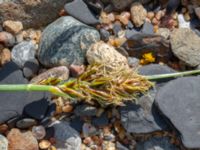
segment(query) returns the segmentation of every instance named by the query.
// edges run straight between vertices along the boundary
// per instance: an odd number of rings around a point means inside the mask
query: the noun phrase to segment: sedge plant
[[[112,68],[112,66],[96,64],[94,65],[90,65],[87,67],[85,72],[78,77],[70,79],[66,81],[62,81],[56,78],[51,78],[39,82],[34,84],[24,84],[4,85],[0,85],[0,92],[7,91],[45,91],[50,92],[55,95],[63,97],[64,99],[73,100],[85,101],[91,103],[97,102],[103,106],[111,104],[118,105],[128,100],[135,100],[139,94],[143,94],[149,90],[153,85],[153,81],[166,78],[186,76],[187,75],[199,74],[200,70],[197,70],[182,72],[167,74],[144,76],[138,74],[137,71],[130,68],[124,67]]]

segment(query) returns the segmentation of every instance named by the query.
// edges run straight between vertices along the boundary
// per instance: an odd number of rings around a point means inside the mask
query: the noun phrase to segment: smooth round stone
[[[100,36],[98,31],[93,28],[88,26],[69,16],[65,16],[58,19],[46,27],[42,35],[41,41],[39,47],[39,60],[44,66],[48,67],[64,65],[64,66],[68,66],[72,64],[81,65],[85,63],[85,54],[88,49],[90,45],[100,40]]]
[[[37,124],[36,120],[29,118],[25,118],[21,120],[19,120],[16,124],[16,126],[21,129],[25,129],[33,126]]]
[[[44,127],[42,126],[35,126],[32,128],[32,132],[33,134],[36,138],[37,139],[39,140],[44,138],[46,134],[46,131]]]
[[[26,78],[31,78],[32,77],[38,72],[39,68],[39,64],[37,60],[35,59],[28,61],[24,64],[23,73]]]
[[[27,61],[35,59],[36,46],[30,41],[31,42],[25,41],[22,42],[18,44],[19,45],[14,46],[12,50],[11,55],[13,62],[14,62],[22,68]]]
[[[0,150],[7,150],[8,146],[8,141],[4,136],[0,134]]]

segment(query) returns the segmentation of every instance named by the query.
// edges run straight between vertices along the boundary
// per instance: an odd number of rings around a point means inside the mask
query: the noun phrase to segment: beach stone
[[[167,28],[159,28],[157,32],[155,33],[162,36],[166,39],[168,39],[170,35],[170,30]]]
[[[194,32],[190,29],[185,28],[181,28],[173,31],[170,36],[170,40],[172,51],[178,58],[184,62],[189,66],[194,67],[199,65],[200,63],[200,37]]]
[[[24,118],[24,119],[17,121],[16,126],[21,129],[24,129],[29,128],[37,124],[36,120],[29,118]]]
[[[0,150],[7,150],[8,148],[8,142],[7,138],[0,134]]]
[[[37,73],[39,70],[39,61],[38,63],[37,59],[32,59],[34,60],[30,60],[26,62],[25,63],[23,69],[23,73],[25,77],[29,79],[30,78],[37,74]]]
[[[199,109],[200,105],[199,97],[200,95],[199,88],[200,90],[200,84],[199,86],[200,78],[198,77],[183,77],[172,81],[168,82],[165,86],[161,87],[156,96],[155,100],[155,104],[158,108],[159,110],[175,128],[179,131],[182,142],[186,148],[200,148],[200,146],[199,139],[200,141],[199,126],[200,124],[198,120],[200,119]]]
[[[145,22],[143,25],[143,26],[141,30],[142,33],[147,34],[154,34],[154,28],[152,24],[148,22]]]
[[[16,34],[20,32],[22,29],[23,31],[23,26],[22,22],[18,21],[7,20],[3,22],[3,26],[6,31],[12,33],[12,34]]]
[[[39,150],[38,145],[38,143],[36,139],[32,134],[30,131],[22,132],[18,129],[14,128],[8,133],[7,137],[9,144],[8,149],[11,150]]]
[[[74,111],[74,114],[77,116],[95,116],[97,112],[97,108],[86,104],[82,104],[82,105],[77,106]]]
[[[103,113],[101,116],[97,117],[93,117],[92,122],[93,125],[96,126],[101,126],[99,127],[105,126],[109,124],[109,120],[107,114],[108,113]]]
[[[77,132],[81,132],[82,130],[82,129],[84,122],[81,118],[82,117],[75,117],[71,119],[70,122],[70,126],[76,130]]]
[[[33,83],[37,83],[41,81],[48,80],[46,79],[52,78],[52,79],[54,78],[62,80],[67,80],[69,77],[69,69],[65,66],[58,66],[60,67],[55,67],[48,70],[40,74],[32,79],[31,80],[30,82]]]
[[[114,8],[118,10],[122,10],[129,6],[133,1],[134,0],[111,0],[112,5],[113,3]]]
[[[52,22],[59,17],[59,12],[63,7],[65,3],[69,1],[70,0],[44,0],[40,1],[30,0],[9,0],[5,1],[5,0],[1,3],[0,4],[0,16],[1,16],[0,20],[0,24],[7,20],[17,21],[21,21],[25,29],[30,28],[40,28],[45,26]]]
[[[0,124],[5,122],[12,118],[22,115],[24,110],[27,106],[31,107],[32,103],[36,103],[42,101],[48,101],[50,96],[49,95],[49,94],[42,92],[1,92],[0,95]],[[23,77],[23,73],[22,72],[16,64],[11,61],[3,66],[0,70],[0,84],[28,84],[28,81]],[[40,116],[44,114],[40,114],[40,107],[43,111],[45,115],[45,106],[38,105],[38,106],[35,110],[31,109],[32,112],[30,113],[35,113],[39,115]]]
[[[166,82],[168,80],[159,80],[152,90],[151,88],[148,93],[138,98],[137,103],[133,102],[129,102],[124,106],[120,107],[120,110],[121,120],[123,127],[128,131],[126,132],[142,134],[143,133],[147,133],[164,130],[168,129],[168,125],[162,117],[158,110],[155,106],[154,103],[156,94],[159,88],[163,86]],[[140,68],[139,70],[139,74],[144,75],[154,75],[159,74],[174,73],[175,71],[169,67],[156,64],[150,64],[152,65],[147,65]]]
[[[135,2],[131,7],[130,12],[131,10],[131,17],[132,21],[136,27],[139,27],[143,25],[145,21],[147,15],[147,11],[146,10],[141,3]]]
[[[57,66],[63,65],[68,66],[72,64],[80,65],[84,64],[85,60],[85,53],[92,43],[94,43],[100,40],[100,36],[98,31],[78,21],[72,17],[68,16],[64,17],[62,17],[58,19],[46,27],[42,34],[41,40],[39,48],[39,54],[38,56],[40,61],[43,65],[48,67]]]
[[[57,121],[52,124],[52,127],[54,127],[55,132],[54,136],[56,141],[55,148],[56,146],[57,150],[80,150],[81,148],[81,139],[78,132],[72,128],[71,128],[67,122],[63,121]]]
[[[86,24],[90,25],[94,25],[99,23],[99,22],[98,18],[96,18],[92,11],[89,8],[86,3],[82,0],[75,0],[71,2],[66,4],[64,7],[64,8],[67,13],[68,14],[73,17]]]
[[[200,21],[200,7],[196,7],[198,8],[195,8],[195,13]]]
[[[0,44],[2,44],[7,47],[11,47],[14,46],[15,42],[15,38],[12,34],[5,31],[1,31],[3,32],[0,32]]]
[[[103,28],[101,28],[100,31],[101,40],[104,40],[102,41],[107,42],[109,40],[110,34],[108,31]]]
[[[35,59],[36,46],[31,42],[23,41],[25,42],[22,42],[13,47],[11,54],[12,60],[14,62],[22,68],[23,68],[24,64],[28,61],[34,59]]]
[[[170,139],[167,137],[152,137],[154,138],[150,138],[150,139],[143,142],[138,142],[136,146],[136,150],[178,150],[178,149],[175,145],[171,144]]]
[[[102,41],[101,41],[92,45],[87,52],[86,56],[89,63],[90,64],[103,64],[103,63],[107,64],[107,63],[111,65],[116,67],[121,65],[128,66],[128,62],[126,57],[119,53],[115,48],[110,45],[107,44]]]
[[[0,56],[0,65],[3,65],[10,61],[11,61],[11,53],[9,49],[5,48],[2,50],[1,49]]]

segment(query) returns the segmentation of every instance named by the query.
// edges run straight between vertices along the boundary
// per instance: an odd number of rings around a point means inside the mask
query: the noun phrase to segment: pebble
[[[2,65],[2,66],[8,62],[11,61],[11,53],[9,49],[5,48],[2,50],[1,49],[0,56],[0,65]]]
[[[151,21],[153,19],[155,15],[154,12],[148,12],[147,15],[147,19],[148,17]]]
[[[32,128],[32,132],[35,138],[39,140],[44,138],[46,135],[46,131],[44,127],[40,125],[41,126],[35,126]]]
[[[54,79],[67,80],[69,77],[69,69],[65,66],[58,66],[60,67],[55,67],[48,70],[44,72],[33,78],[32,78],[30,82],[33,83],[38,83],[42,81],[44,81],[48,79]]]
[[[22,35],[24,40],[31,40],[33,43],[38,44],[39,44],[41,37],[42,33],[41,30],[29,29],[28,30],[24,30],[21,34]]]
[[[77,116],[95,116],[97,112],[97,108],[86,104],[82,104],[82,105],[77,106],[74,111],[74,114]]]
[[[199,65],[200,63],[200,49],[199,45],[200,41],[200,37],[194,32],[190,29],[184,28],[178,28],[180,29],[173,30],[173,31],[170,36],[170,40],[172,51],[178,58],[184,62],[189,66],[194,67]]]
[[[73,108],[73,106],[69,104],[68,104],[64,106],[63,105],[62,110],[63,112],[68,113],[72,112]]]
[[[155,33],[162,36],[166,39],[168,39],[170,35],[170,30],[167,28],[159,28],[157,32]]]
[[[116,20],[117,19],[124,25],[128,25],[130,19],[130,15],[131,16],[129,12],[124,12],[120,13],[120,15],[116,16]]]
[[[111,0],[111,2],[116,10],[122,10],[129,6],[130,6],[130,4],[134,1],[132,0]]]
[[[147,15],[147,12],[143,6],[143,5],[137,2],[136,3],[132,3],[134,4],[132,5],[130,10],[131,14],[131,19],[135,26],[137,27],[141,27],[144,23],[145,19]]]
[[[4,138],[4,136],[0,134],[0,150],[7,150],[8,148],[8,140],[7,140],[5,136]]]
[[[24,119],[17,121],[16,126],[20,129],[25,129],[33,126],[37,124],[36,120],[29,118],[24,118]]]
[[[116,17],[115,19],[115,14],[113,13],[107,13],[103,11],[102,10],[100,17],[100,22],[103,24],[110,24],[115,21]]]
[[[109,31],[106,30],[102,28],[101,27],[100,32],[101,40],[105,42],[107,42],[109,39],[110,35]]]
[[[147,22],[146,21],[143,25],[142,29],[141,30],[142,33],[147,34],[154,34],[154,27],[151,23]]]
[[[125,57],[115,50],[115,48],[101,41],[92,45],[87,52],[86,56],[89,63],[90,64],[101,64],[105,63],[105,64],[109,63],[111,66],[118,67],[123,65],[124,66],[128,66],[127,60],[126,57]]]
[[[74,150],[80,150],[81,146],[81,139],[78,132],[72,128],[71,128],[67,122],[63,121],[57,121],[55,122],[50,126],[54,127],[55,132],[54,136],[56,141],[55,148],[56,146],[57,150],[67,150],[65,149]]]
[[[8,130],[9,128],[7,124],[3,124],[1,125],[0,126],[0,134],[5,134]]]
[[[75,117],[73,118],[72,118],[70,122],[70,126],[76,130],[77,132],[81,132],[82,131],[82,127],[84,123],[82,119],[80,118],[82,117]]]
[[[179,28],[189,28],[190,30],[190,22],[185,21],[184,16],[181,14],[179,14],[178,17],[178,22]]]
[[[97,130],[92,124],[88,123],[84,123],[82,129],[83,136],[86,137],[92,136],[97,134]]]
[[[39,142],[39,148],[42,149],[48,149],[51,145],[51,143],[47,140],[41,140],[43,141]]]
[[[3,22],[3,27],[6,31],[11,33],[15,35],[16,34],[20,32],[22,29],[23,31],[23,26],[22,22],[18,21],[7,20]]]
[[[178,148],[174,145],[170,143],[170,139],[167,137],[152,137],[154,138],[150,138],[150,139],[143,142],[141,142],[137,143],[136,148],[136,150],[150,150],[154,149],[159,150],[178,150]]]
[[[25,63],[23,69],[23,73],[26,78],[28,79],[36,75],[39,70],[39,61],[38,63],[37,59],[32,59],[34,60],[30,60],[26,62]]]
[[[65,10],[68,14],[82,22],[89,25],[94,25],[99,23],[99,21],[95,16],[92,11],[88,8],[87,4],[82,0],[75,0],[71,2],[66,4],[64,7]]]
[[[10,47],[14,46],[15,42],[15,37],[10,33],[3,31],[1,32],[0,33],[0,44],[2,44],[6,46],[6,47]]]
[[[98,31],[95,29],[82,23],[70,16],[63,16],[47,26],[44,30],[42,34],[41,41],[39,47],[39,52],[38,56],[40,63],[47,67],[60,66],[69,66],[72,64],[79,65],[83,65],[85,62],[85,54],[88,49],[91,45],[92,44],[100,40],[100,36]]]
[[[195,13],[197,16],[199,20],[200,18],[200,7],[196,7],[198,8],[195,8]]]
[[[107,115],[108,114],[104,113],[102,115],[98,117],[94,117],[92,120],[92,124],[95,126],[99,126],[100,127],[105,126],[109,124],[109,120]]]
[[[30,60],[35,59],[36,47],[32,42],[31,42],[24,41],[20,43],[13,47],[11,54],[12,60],[14,62],[22,68],[23,68],[25,63]]]
[[[75,77],[77,77],[83,73],[84,73],[85,70],[85,66],[83,65],[76,65],[72,64],[72,66],[71,64],[69,68],[70,74],[70,76]]]
[[[7,137],[9,144],[8,149],[11,150],[39,150],[38,143],[36,139],[32,134],[30,131],[22,132],[18,129],[13,128],[8,134]]]

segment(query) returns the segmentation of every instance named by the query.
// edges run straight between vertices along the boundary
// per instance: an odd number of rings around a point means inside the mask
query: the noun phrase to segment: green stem
[[[11,85],[13,84],[8,84],[6,85],[0,85],[0,92],[3,91],[43,91],[50,92],[56,95],[61,96],[66,96],[66,94],[60,90],[60,89],[55,86],[48,85],[44,85],[28,84],[17,84]]]
[[[190,71],[181,72],[173,73],[165,74],[155,75],[145,76],[147,79],[153,81],[151,80],[156,80],[169,78],[173,78],[186,76],[191,75],[200,74],[200,70],[194,70]]]

